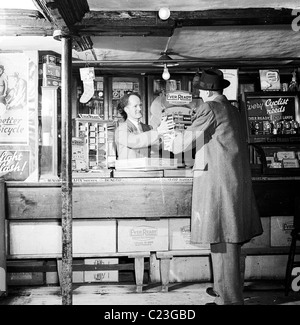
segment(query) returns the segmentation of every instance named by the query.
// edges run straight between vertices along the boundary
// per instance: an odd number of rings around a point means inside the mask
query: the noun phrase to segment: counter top
[[[73,178],[73,187],[82,186],[95,186],[113,184],[113,185],[126,183],[129,184],[139,184],[143,183],[152,184],[166,184],[170,183],[174,184],[189,183],[193,183],[193,178],[188,172],[187,176],[169,176],[159,177],[155,177],[141,173],[133,174],[132,176],[132,172],[127,172],[129,173],[118,174],[118,177],[86,177]],[[10,188],[17,187],[61,187],[61,182],[56,179],[50,180],[37,182],[6,181],[6,186]],[[252,179],[253,183],[260,182],[271,181],[269,182],[278,181],[282,181],[286,182],[291,181],[300,181],[300,177],[296,176],[295,177],[289,176],[253,176]]]
[[[124,177],[122,178],[105,178],[79,179],[74,181],[72,194],[73,198],[73,217],[82,219],[103,218],[158,218],[181,217],[190,217],[191,213],[193,177],[160,177],[154,178]],[[55,181],[51,182],[34,183],[18,182],[6,182],[8,219],[59,219],[61,215],[62,194],[60,182]],[[278,215],[294,215],[294,202],[300,197],[300,177],[271,177],[253,177],[253,187],[259,208],[262,217]]]

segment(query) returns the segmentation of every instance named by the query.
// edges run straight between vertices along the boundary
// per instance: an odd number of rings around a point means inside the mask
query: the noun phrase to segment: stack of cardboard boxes
[[[174,256],[171,262],[170,271],[170,282],[210,280],[211,274],[209,256],[205,253],[193,256],[185,256],[184,251],[199,250],[205,252],[210,248],[210,244],[195,244],[191,242],[190,218],[162,218],[158,220],[135,219],[105,220],[75,220],[73,227],[73,254],[78,257],[83,256],[85,265],[119,264],[118,253],[177,251],[183,252],[179,257]],[[38,258],[46,255],[55,256],[61,253],[61,225],[57,222],[49,222],[42,225],[37,222],[10,222],[10,226],[9,257],[34,256]],[[290,233],[293,226],[293,217],[287,217],[273,216],[275,217],[262,218],[264,233],[242,247],[249,249],[270,249],[274,247],[288,247],[290,243]],[[284,278],[287,259],[287,255],[262,255],[247,255],[245,279]],[[112,268],[103,271],[97,270],[76,271],[73,275],[73,283],[96,282],[119,282],[119,271]],[[15,285],[41,284],[45,280],[41,272],[27,272],[23,273],[8,273],[8,284]],[[160,281],[159,268],[159,261],[154,259],[152,270],[152,281]],[[58,283],[57,272],[46,272],[46,284]],[[28,265],[28,262],[21,262],[18,260],[13,263]]]

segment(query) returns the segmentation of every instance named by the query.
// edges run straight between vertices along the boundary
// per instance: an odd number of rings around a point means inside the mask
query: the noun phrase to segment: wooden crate
[[[13,256],[32,255],[36,256],[59,255],[62,253],[62,234],[61,223],[54,221],[41,221],[37,222],[27,221],[13,221],[9,223],[9,255]],[[73,220],[73,254],[116,253],[116,220]]]
[[[76,220],[73,224],[73,254],[91,254],[112,253],[116,253],[116,238],[117,234],[116,229],[116,220]]]
[[[13,256],[16,255],[39,255],[60,254],[62,250],[62,241],[61,226],[59,222],[53,221],[46,221],[40,222],[30,221],[11,221],[8,226],[9,246],[9,255]]]

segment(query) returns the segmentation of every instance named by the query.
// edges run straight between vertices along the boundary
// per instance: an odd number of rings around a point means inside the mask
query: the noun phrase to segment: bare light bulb
[[[159,18],[163,20],[167,20],[170,16],[170,12],[169,8],[165,7],[163,7],[159,9]]]
[[[164,66],[164,70],[162,76],[163,79],[165,80],[169,80],[170,76],[170,74],[168,70],[166,63]]]

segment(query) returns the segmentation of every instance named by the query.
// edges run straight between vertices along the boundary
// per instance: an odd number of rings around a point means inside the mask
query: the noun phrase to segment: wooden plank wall
[[[147,179],[106,179],[96,184],[75,184],[73,188],[73,214],[74,219],[121,218],[154,218],[177,217],[191,217],[192,179],[175,178],[171,179]],[[8,182],[6,186],[6,195],[7,219],[61,219],[61,189],[59,184],[48,184]],[[276,215],[294,215],[295,203],[295,198],[299,197],[300,187],[300,180],[275,181],[261,180],[254,180],[253,185],[261,217],[266,217]]]
[[[182,182],[159,180],[140,179],[136,180],[128,180],[124,181],[120,180],[113,181],[109,180],[97,185],[75,185],[73,189],[73,215],[74,219],[116,218],[142,218],[187,217],[191,216],[191,198],[192,182],[187,180]],[[7,219],[13,220],[16,219],[61,219],[61,190],[59,185],[22,185],[18,185],[7,184]]]

